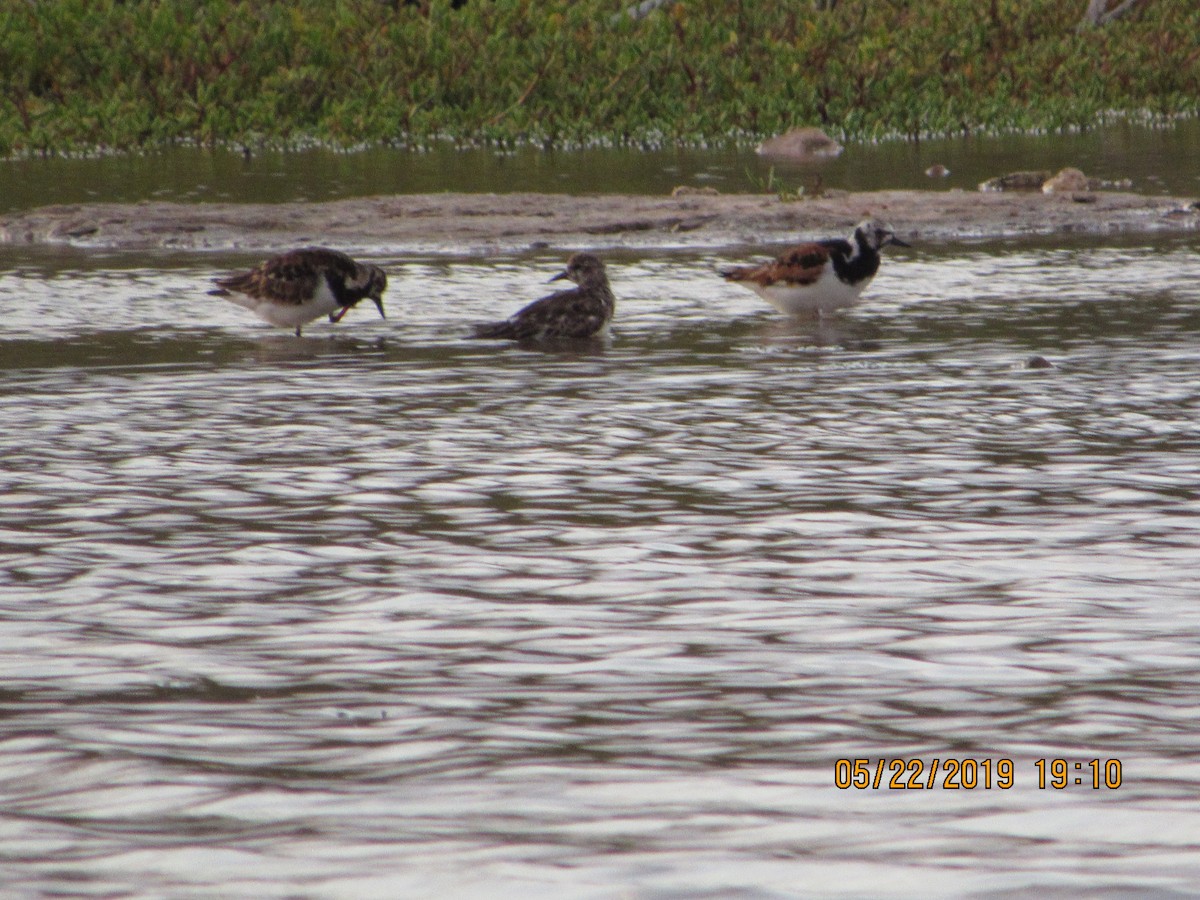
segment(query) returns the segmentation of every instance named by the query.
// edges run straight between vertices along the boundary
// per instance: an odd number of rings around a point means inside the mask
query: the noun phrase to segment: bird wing
[[[547,337],[572,338],[584,338],[592,336],[602,327],[606,318],[606,311],[602,302],[593,294],[575,288],[554,293],[531,303],[504,321],[479,327],[475,332],[476,337],[530,340]]]
[[[215,281],[219,288],[246,294],[256,298],[299,305],[314,296],[321,278],[327,273],[344,280],[355,275],[357,266],[350,258],[340,252],[321,248],[307,248],[286,253],[268,260],[252,270]]]
[[[765,287],[781,283],[800,286],[816,283],[831,255],[830,242],[798,244],[771,262],[757,266],[739,267],[725,270],[721,273],[727,280],[739,282],[749,281]]]

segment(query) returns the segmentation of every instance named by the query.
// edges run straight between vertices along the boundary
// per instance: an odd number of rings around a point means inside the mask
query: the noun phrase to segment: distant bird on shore
[[[879,268],[881,248],[889,244],[904,247],[911,246],[898,238],[890,227],[873,219],[866,219],[858,225],[850,239],[825,239],[792,247],[773,261],[762,265],[731,268],[720,272],[726,280],[743,284],[756,292],[782,313],[798,317],[828,314],[854,305]]]
[[[587,339],[601,335],[606,331],[615,310],[615,299],[609,285],[604,264],[598,257],[588,253],[576,253],[569,259],[566,269],[550,281],[568,279],[576,283],[577,287],[553,293],[528,305],[504,321],[476,327],[474,337],[530,341],[565,339]]]
[[[210,291],[211,295],[223,297],[253,312],[272,325],[293,328],[299,337],[303,325],[327,314],[331,322],[337,323],[349,309],[365,298],[370,298],[385,318],[382,295],[387,285],[386,275],[378,266],[356,262],[344,253],[326,248],[312,247],[291,251],[267,260],[256,268],[243,273],[216,279],[217,289]]]

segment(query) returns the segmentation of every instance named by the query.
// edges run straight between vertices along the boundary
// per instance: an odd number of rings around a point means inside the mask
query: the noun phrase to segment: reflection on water
[[[819,330],[789,322],[714,276],[718,256],[610,257],[619,306],[613,342],[597,351],[549,353],[466,339],[469,324],[508,313],[542,292],[561,258],[390,260],[389,320],[355,312],[298,340],[203,292],[207,279],[242,258],[103,257],[64,252],[5,253],[0,289],[6,324],[0,344],[0,664],[4,879],[13,893],[439,896],[921,896],[970,893],[1169,895],[1197,883],[1200,767],[1193,736],[1200,690],[1200,506],[1195,461],[1200,442],[1200,257],[1186,244],[1056,247],[1017,242],[893,254],[858,311]],[[1011,790],[837,790],[835,759],[1013,759]],[[1038,788],[1036,759],[1121,760],[1119,790]],[[1057,367],[1024,370],[1034,352]]]
[[[384,147],[348,153],[316,149],[290,153],[262,152],[247,160],[238,152],[179,148],[139,156],[86,159],[0,160],[0,177],[6,187],[0,199],[0,213],[57,203],[153,200],[247,202],[316,201],[394,193],[522,191],[579,194],[602,192],[665,194],[680,184],[714,187],[726,193],[806,189],[861,190],[893,189],[972,190],[983,180],[1014,170],[1080,167],[1090,176],[1115,181],[1129,179],[1138,193],[1192,196],[1200,189],[1200,179],[1193,160],[1200,137],[1200,120],[1182,120],[1165,129],[1119,124],[1077,134],[944,139],[915,143],[850,144],[840,158],[811,166],[761,158],[748,149],[674,150],[592,150],[552,153],[529,148],[511,152],[441,149],[418,153]],[[931,180],[924,172],[935,163],[950,168],[950,176]]]

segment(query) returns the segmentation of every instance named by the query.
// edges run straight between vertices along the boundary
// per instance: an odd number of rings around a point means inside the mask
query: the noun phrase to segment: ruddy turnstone
[[[568,279],[579,285],[574,288],[553,293],[528,305],[504,321],[476,327],[475,337],[530,341],[564,339],[587,339],[603,334],[611,321],[615,307],[615,298],[611,291],[603,262],[595,256],[587,253],[576,253],[569,259],[566,269],[550,280]]]
[[[326,248],[311,247],[288,252],[267,260],[253,270],[214,280],[218,287],[209,294],[224,297],[253,312],[272,325],[293,328],[299,337],[303,325],[327,313],[331,322],[338,322],[349,309],[365,298],[370,298],[385,318],[382,295],[387,285],[386,275],[378,266],[356,262],[344,253]]]
[[[795,246],[771,262],[760,265],[731,268],[720,272],[726,280],[745,284],[782,312],[794,316],[821,315],[854,305],[879,268],[881,248],[889,244],[905,247],[911,246],[897,237],[890,227],[873,219],[866,219],[857,226],[850,240],[827,239]]]

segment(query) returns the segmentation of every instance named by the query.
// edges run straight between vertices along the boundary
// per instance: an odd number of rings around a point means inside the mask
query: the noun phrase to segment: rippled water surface
[[[1200,884],[1200,378],[1200,258],[1191,239],[1150,244],[962,244],[893,253],[857,311],[821,328],[785,322],[752,295],[714,279],[713,268],[742,255],[607,255],[620,306],[611,344],[546,352],[466,339],[469,323],[500,317],[543,292],[561,257],[390,259],[389,319],[367,306],[296,339],[203,292],[210,276],[252,261],[242,256],[137,256],[6,250],[0,256],[0,698],[0,882],[11,896],[432,897],[1179,896]],[[837,759],[925,762],[972,758],[992,767],[992,787],[904,789],[836,787]],[[1091,759],[1120,761],[1121,787],[1092,789]],[[1038,760],[1067,759],[1067,787],[1039,787]],[[997,784],[1000,759],[1012,760],[1012,787]],[[1056,367],[1025,369],[1035,353]]]

